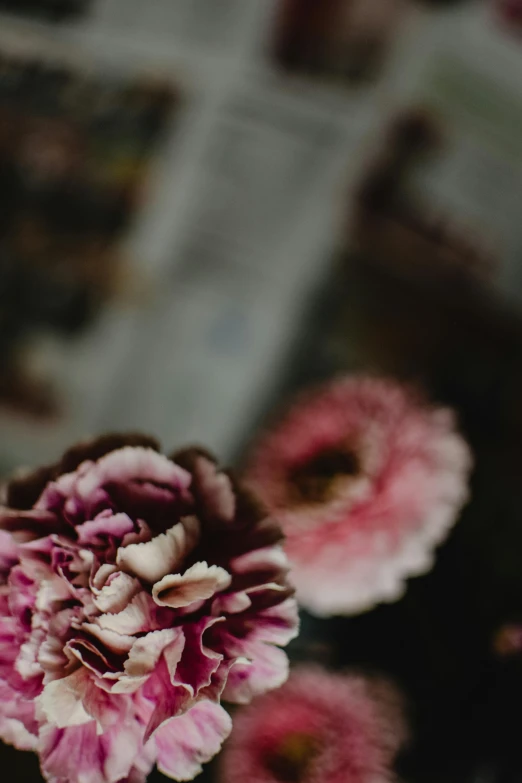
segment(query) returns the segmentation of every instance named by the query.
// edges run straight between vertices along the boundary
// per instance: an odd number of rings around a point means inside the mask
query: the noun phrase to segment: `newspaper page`
[[[462,14],[458,22],[434,24],[421,40],[412,44],[390,86],[391,106],[374,155],[368,162],[366,183],[363,178],[364,197],[387,201],[389,211],[401,211],[403,223],[415,227],[416,234],[423,237],[424,254],[418,252],[421,245],[414,243],[415,264],[421,265],[423,254],[426,262],[460,264],[463,273],[488,285],[515,308],[522,307],[522,233],[518,215],[522,208],[522,146],[518,130],[522,116],[522,91],[520,87],[520,44],[506,37],[503,30],[492,25],[490,16],[485,11],[483,17]],[[429,252],[429,245],[440,249],[436,253]]]
[[[53,456],[70,441],[105,429],[136,428],[152,431],[168,446],[187,441],[203,441],[224,456],[231,455],[275,384],[311,295],[329,271],[332,248],[366,167],[373,166],[368,141],[412,100],[463,113],[461,93],[469,88],[440,86],[447,77],[432,76],[431,54],[440,60],[441,41],[413,35],[415,52],[387,42],[372,77],[354,82],[336,70],[342,61],[319,62],[315,71],[285,66],[274,52],[284,3],[253,0],[157,0],[148,4],[127,0],[93,0],[72,22],[15,22],[13,15],[2,17],[0,44],[9,37],[27,38],[37,60],[41,56],[40,37],[51,50],[72,49],[125,84],[145,73],[147,84],[156,83],[158,73],[176,88],[174,115],[137,165],[109,158],[107,180],[143,176],[114,248],[123,259],[133,293],[130,302],[115,298],[103,306],[82,333],[70,337],[49,328],[29,333],[24,349],[25,367],[62,393],[58,416],[46,423],[4,410],[0,415],[0,461],[39,463]],[[429,202],[431,210],[467,203],[466,220],[485,220],[487,195],[475,203],[475,184],[454,174],[455,167],[466,171],[466,155],[480,156],[484,167],[496,166],[498,189],[517,193],[518,152],[503,140],[495,146],[474,137],[464,139],[459,128],[446,136],[456,146],[449,165],[442,159],[408,173],[408,186],[418,203]],[[134,143],[140,116],[132,102],[132,118],[114,120],[105,131],[125,138],[124,150]],[[386,103],[386,73],[393,48],[402,71],[400,86]],[[393,42],[411,11],[395,4]],[[361,29],[375,17],[357,5]],[[340,51],[358,51],[352,39],[343,41]],[[504,160],[509,146],[509,158],[501,176],[497,159]],[[515,85],[509,86],[513,107],[517,102]],[[460,78],[451,61],[449,79]],[[513,237],[511,254],[515,260],[517,237]],[[449,39],[458,51],[459,34]]]
[[[183,111],[180,82],[168,71],[141,70],[138,62],[126,68],[93,68],[92,57],[67,55],[36,35],[12,35],[3,28],[0,38],[0,199],[2,203],[0,226],[0,336],[2,343],[0,374],[0,461],[48,458],[50,450],[87,429],[117,363],[113,361],[133,309],[139,308],[144,293],[126,242],[152,193],[152,173]]]
[[[230,455],[276,378],[276,365],[287,352],[309,293],[325,273],[331,231],[332,197],[341,162],[350,149],[356,149],[366,129],[362,112],[354,112],[358,121],[340,123],[336,113],[329,112],[279,86],[265,86],[254,81],[229,97],[219,111],[200,167],[204,176],[193,194],[193,205],[165,289],[153,310],[136,327],[136,346],[127,373],[123,373],[108,403],[103,424],[126,426],[132,423],[160,435],[170,445],[203,441],[224,456]]]
[[[257,0],[154,0],[150,3],[139,0],[98,0],[93,5],[87,21],[92,29],[115,32],[119,35],[126,35],[132,37],[149,38],[155,41],[187,42],[203,47],[229,49],[242,40],[244,25]]]

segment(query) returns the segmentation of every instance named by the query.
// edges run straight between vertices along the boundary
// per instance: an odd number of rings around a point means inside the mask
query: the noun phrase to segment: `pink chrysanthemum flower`
[[[277,526],[203,451],[187,450],[170,459],[160,454],[152,438],[110,436],[68,451],[59,464],[12,481],[6,488],[6,505],[0,509],[0,737],[20,748],[38,751],[43,775],[53,783],[140,783],[156,762],[163,773],[178,780],[191,780],[219,749],[231,726],[229,716],[220,705],[221,698],[239,704],[286,681],[287,657],[276,645],[284,645],[296,634],[297,616]]]
[[[451,411],[428,407],[413,391],[387,379],[347,377],[328,384],[303,399],[288,414],[279,427],[264,437],[254,453],[248,474],[249,482],[273,512],[277,512],[287,539],[287,552],[293,568],[292,577],[301,604],[318,615],[353,614],[369,609],[380,601],[394,601],[403,593],[405,578],[425,572],[431,567],[433,549],[446,536],[467,496],[467,481],[471,461],[467,446],[455,430]]]
[[[396,755],[406,736],[400,701],[394,689],[386,683],[367,680],[361,677],[328,673],[320,668],[302,667],[294,672],[280,691],[263,697],[253,706],[245,709],[235,717],[234,729],[221,758],[222,783],[354,783],[390,783],[394,778],[392,767]]]

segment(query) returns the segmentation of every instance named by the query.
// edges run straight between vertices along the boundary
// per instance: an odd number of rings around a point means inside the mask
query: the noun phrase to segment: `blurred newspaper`
[[[26,351],[33,370],[51,376],[61,395],[60,415],[46,422],[3,408],[0,414],[0,470],[53,458],[69,441],[108,428],[150,429],[169,447],[185,441],[204,441],[225,459],[234,453],[277,383],[303,321],[311,296],[331,272],[334,246],[363,239],[395,264],[408,264],[408,247],[428,247],[427,259],[452,256],[485,259],[491,287],[518,307],[522,302],[521,236],[517,216],[522,199],[522,150],[516,129],[522,109],[522,47],[501,28],[493,25],[483,4],[470,3],[448,12],[421,11],[416,2],[393,2],[393,30],[379,24],[379,2],[372,0],[371,11],[358,0],[345,15],[340,0],[328,0],[323,9],[320,33],[310,26],[310,3],[303,0],[180,0],[96,0],[78,5],[76,17],[45,23],[29,14],[0,16],[0,45],[38,61],[63,56],[77,68],[88,66],[132,79],[137,74],[175,84],[179,105],[141,185],[139,205],[118,246],[129,272],[120,290],[82,334],[65,338],[47,330],[35,335]],[[413,245],[387,221],[388,233],[363,232],[359,223],[361,186],[376,170],[380,177],[396,151],[387,146],[393,124],[412,111],[432,114],[438,146],[418,164],[403,166],[383,201],[416,225]],[[278,47],[283,5],[295,9],[284,24],[284,51]],[[334,60],[327,55],[332,35],[339,49]],[[469,253],[468,234],[479,251]],[[377,247],[378,236],[393,238]],[[381,228],[390,215],[380,212]]]

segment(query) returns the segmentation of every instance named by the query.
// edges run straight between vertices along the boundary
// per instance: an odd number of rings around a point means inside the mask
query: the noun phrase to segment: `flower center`
[[[304,781],[312,761],[317,753],[317,744],[315,739],[310,735],[299,733],[293,733],[286,736],[275,750],[267,755],[265,761],[266,767],[276,780],[282,783],[300,783]]]
[[[294,469],[289,478],[292,484],[293,496],[297,504],[321,504],[327,502],[334,496],[336,487],[340,479],[353,478],[359,474],[361,467],[359,459],[355,451],[348,449],[330,449],[319,453],[310,460]]]

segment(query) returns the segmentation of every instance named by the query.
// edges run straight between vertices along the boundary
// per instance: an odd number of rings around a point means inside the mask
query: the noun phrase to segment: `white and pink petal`
[[[152,592],[155,601],[158,605],[177,609],[185,607],[197,602],[206,600],[230,586],[232,576],[224,569],[215,565],[210,566],[205,562],[198,562],[182,574],[173,574],[166,576],[154,585]]]
[[[218,753],[225,739],[229,736],[232,726],[230,715],[219,705],[205,700],[194,706],[186,713],[169,721],[158,730],[151,741],[155,743],[157,751],[157,766],[162,773],[178,781],[190,781],[202,771],[202,764],[206,763]]]
[[[199,536],[199,523],[195,517],[190,517],[181,521],[165,532],[146,542],[132,544],[119,548],[117,555],[117,563],[120,568],[130,574],[152,584],[160,580],[166,575],[177,571],[184,559],[196,544]]]

